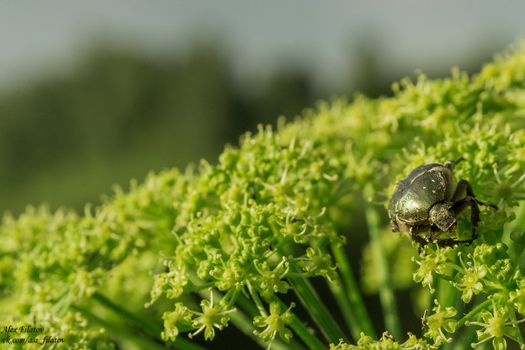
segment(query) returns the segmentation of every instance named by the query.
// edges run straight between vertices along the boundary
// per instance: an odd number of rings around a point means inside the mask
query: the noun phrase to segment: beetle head
[[[456,220],[455,213],[451,209],[452,205],[449,203],[437,203],[430,209],[429,216],[429,220],[431,224],[437,226],[441,231],[445,232],[454,231],[456,224]]]

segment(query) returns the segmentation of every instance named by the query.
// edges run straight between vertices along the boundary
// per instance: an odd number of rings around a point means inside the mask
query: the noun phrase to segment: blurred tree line
[[[214,161],[226,143],[235,143],[243,132],[254,129],[258,123],[274,124],[279,115],[293,117],[320,98],[324,98],[334,92],[316,90],[309,72],[288,68],[273,72],[263,85],[248,92],[235,82],[227,60],[212,46],[200,45],[179,58],[152,59],[142,55],[121,50],[105,48],[96,50],[69,75],[42,80],[18,92],[8,91],[0,95],[0,209],[18,213],[28,204],[49,203],[53,208],[62,205],[79,209],[87,202],[97,203],[101,193],[108,193],[111,185],[115,183],[126,186],[130,178],[142,179],[149,170],[158,170],[173,166],[183,167],[188,163],[204,158]],[[362,57],[353,62],[359,73],[354,82],[358,89],[372,96],[389,93],[391,82],[402,75],[385,76],[379,72],[373,51],[364,50]],[[352,91],[350,85],[346,91],[337,91],[341,95],[349,95]]]
[[[111,185],[115,183],[126,185],[131,177],[142,178],[149,171],[174,166],[184,166],[201,158],[215,159],[227,142],[235,143],[242,132],[255,128],[257,123],[273,123],[278,115],[294,115],[313,102],[314,98],[308,76],[300,71],[276,73],[256,95],[248,94],[235,85],[226,60],[212,47],[198,47],[179,59],[156,60],[125,51],[110,49],[98,49],[79,67],[71,74],[41,81],[22,91],[4,93],[0,98],[0,209],[18,212],[29,203],[49,202],[52,207],[64,205],[81,209],[85,202],[97,202],[101,193],[108,193]]]

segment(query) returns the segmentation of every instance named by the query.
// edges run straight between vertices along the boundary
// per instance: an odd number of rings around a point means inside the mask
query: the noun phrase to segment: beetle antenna
[[[453,161],[453,165],[455,165],[462,161],[463,161],[467,160],[463,157],[458,158],[457,160]]]
[[[455,160],[451,160],[444,163],[445,166],[451,169],[453,169],[455,166],[456,165],[462,161],[467,160],[463,157],[461,157]]]

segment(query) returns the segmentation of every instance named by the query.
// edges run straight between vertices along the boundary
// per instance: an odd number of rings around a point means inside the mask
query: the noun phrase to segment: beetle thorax
[[[445,232],[455,230],[456,219],[454,213],[451,209],[452,207],[452,203],[440,202],[433,205],[429,212],[429,220],[430,224],[437,226],[440,230]]]

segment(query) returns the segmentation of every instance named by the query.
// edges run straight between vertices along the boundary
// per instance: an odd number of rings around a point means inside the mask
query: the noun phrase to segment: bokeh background
[[[241,0],[203,1],[134,0],[88,1],[54,0],[42,1],[0,1],[0,212],[20,213],[29,204],[48,203],[53,210],[63,205],[81,211],[86,203],[97,205],[115,183],[126,188],[131,178],[141,180],[148,172],[176,166],[181,168],[205,158],[214,163],[226,143],[236,144],[241,133],[255,130],[258,123],[275,124],[279,115],[292,119],[318,100],[341,96],[351,98],[357,91],[373,97],[389,94],[392,82],[420,71],[434,78],[448,75],[452,66],[474,73],[494,54],[525,35],[525,1],[391,0],[330,1],[296,0],[258,2]],[[350,248],[354,265],[358,269],[366,235],[362,218],[357,217],[352,232],[360,232]],[[415,330],[420,321],[410,308],[411,291],[398,291],[403,318],[409,317]],[[366,302],[378,317],[374,322],[381,322],[378,299],[371,294]]]
[[[205,157],[213,163],[227,142],[235,144],[243,132],[255,129],[258,123],[274,123],[279,116],[294,117],[317,100],[337,96],[351,97],[357,90],[371,96],[389,95],[392,82],[419,69],[432,77],[446,76],[453,65],[469,71],[477,71],[481,64],[525,32],[525,3],[521,1],[337,1],[323,2],[306,0],[262,2],[235,0],[209,2],[191,1],[92,0],[88,1],[51,0],[45,1],[0,1],[0,211],[21,212],[27,204],[49,203],[50,207],[66,206],[81,210],[86,202],[99,203],[101,193],[109,193],[113,184],[127,185],[130,178],[142,179],[148,171],[189,164]]]

